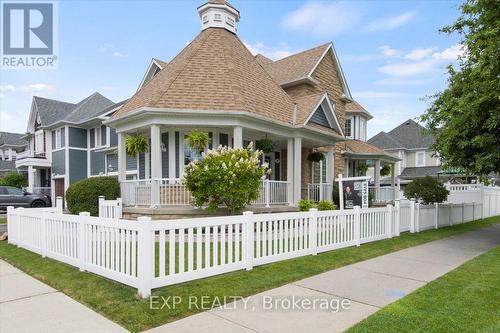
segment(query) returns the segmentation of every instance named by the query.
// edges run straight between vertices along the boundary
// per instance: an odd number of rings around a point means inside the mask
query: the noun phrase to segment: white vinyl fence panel
[[[160,287],[242,269],[250,270],[255,266],[336,249],[398,236],[401,231],[416,232],[463,223],[490,216],[498,212],[500,197],[497,188],[491,188],[486,196],[488,204],[475,203],[422,205],[414,202],[396,202],[395,206],[347,210],[297,212],[266,214],[254,214],[250,212],[234,216],[198,218],[152,222],[149,217],[141,217],[136,221],[99,217],[90,217],[88,213],[77,215],[64,215],[59,208],[39,209],[7,208],[9,242],[40,254],[100,275],[136,288],[143,297],[149,296],[152,288]]]

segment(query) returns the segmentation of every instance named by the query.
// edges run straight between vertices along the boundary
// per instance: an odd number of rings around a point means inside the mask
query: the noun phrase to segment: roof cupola
[[[236,25],[239,21],[240,15],[239,11],[225,0],[209,0],[208,2],[198,8],[198,12],[200,16],[201,22],[201,29],[202,31],[208,28],[223,28],[231,32],[236,33],[237,29]]]

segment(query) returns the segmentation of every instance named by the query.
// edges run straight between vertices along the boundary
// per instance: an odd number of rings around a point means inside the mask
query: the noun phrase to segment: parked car
[[[0,210],[6,210],[8,206],[32,208],[47,207],[51,207],[51,201],[49,196],[42,194],[34,194],[27,192],[15,187],[7,186],[0,186]]]

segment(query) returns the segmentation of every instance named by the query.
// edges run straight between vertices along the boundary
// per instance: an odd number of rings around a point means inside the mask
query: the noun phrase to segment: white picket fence
[[[404,231],[415,232],[463,223],[481,218],[500,214],[500,189],[495,188],[485,195],[486,203],[423,205],[410,201],[396,202],[395,206],[347,210],[296,212],[265,214],[246,212],[242,215],[159,221],[152,222],[149,217],[141,217],[136,221],[118,219],[115,211],[106,217],[92,217],[87,213],[76,215],[66,215],[59,209],[26,209],[9,207],[7,211],[9,242],[37,253],[66,263],[136,288],[143,297],[150,295],[151,289],[159,287],[242,269],[250,270],[254,266],[361,244],[397,236]]]
[[[117,219],[121,219],[122,217],[122,199],[120,198],[115,199],[117,200],[105,200],[105,196],[99,196],[98,201],[98,213],[99,217],[106,218]]]

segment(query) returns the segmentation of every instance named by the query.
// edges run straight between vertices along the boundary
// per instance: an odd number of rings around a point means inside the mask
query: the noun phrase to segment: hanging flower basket
[[[188,134],[187,139],[188,146],[195,150],[201,153],[202,152],[204,151],[211,141],[211,140],[208,133],[199,131],[193,131]]]
[[[274,143],[269,139],[262,139],[256,141],[256,149],[259,150],[260,150],[265,153],[269,153],[273,151],[274,151]]]
[[[325,159],[325,157],[323,153],[319,152],[312,152],[308,155],[307,159],[312,162],[319,162]]]
[[[365,175],[368,169],[368,165],[366,163],[362,163],[357,166],[357,169],[358,173]]]
[[[126,148],[126,153],[130,156],[135,156],[138,154],[147,152],[149,146],[148,139],[142,134],[137,134],[127,137],[125,144]]]
[[[380,175],[383,176],[388,176],[391,172],[391,165],[388,164],[386,165],[380,169]]]

